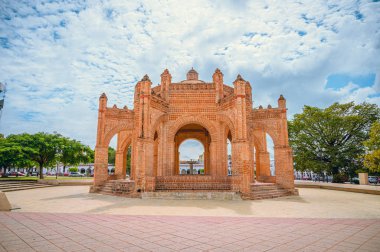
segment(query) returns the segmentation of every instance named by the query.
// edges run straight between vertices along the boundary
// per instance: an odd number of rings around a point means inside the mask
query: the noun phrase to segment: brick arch
[[[129,136],[124,139],[120,147],[120,149],[124,151],[130,144],[131,146],[132,139],[132,135],[130,132]]]
[[[274,144],[274,146],[278,146],[282,145],[281,142],[279,129],[273,124],[263,123],[259,123],[255,125],[254,129],[258,129],[263,131],[269,135],[271,137]]]
[[[195,137],[188,137],[190,138],[182,139],[182,140],[178,142],[178,146],[179,146],[184,142],[188,140],[195,140],[202,144],[202,145],[205,150],[205,144],[202,140],[202,139]]]
[[[200,125],[205,128],[206,128],[211,137],[211,141],[217,141],[217,130],[213,123],[208,119],[202,116],[182,116],[174,122],[174,124],[170,127],[168,137],[169,139],[174,141],[174,137],[180,128],[188,124],[196,124]]]
[[[251,138],[250,140],[253,144],[256,149],[260,150],[265,149],[263,145],[262,141],[260,141],[259,137],[255,135],[254,131],[252,130]],[[265,133],[267,133],[264,130],[260,129],[262,131]]]
[[[221,114],[219,115],[218,116],[218,120],[225,123],[230,131],[231,133],[232,140],[231,141],[235,139],[236,134],[234,125],[232,121],[228,115]]]
[[[129,124],[125,123],[121,124],[118,124],[110,129],[106,132],[105,131],[104,137],[102,143],[103,143],[102,145],[107,147],[109,144],[111,140],[115,135],[121,131],[126,130],[129,128]]]
[[[159,126],[161,122],[167,121],[168,117],[168,115],[166,114],[162,114],[164,115],[159,116],[155,121],[153,124],[152,128],[151,126],[150,136],[153,136],[154,137],[155,132],[157,132],[159,136],[160,134],[160,130]]]

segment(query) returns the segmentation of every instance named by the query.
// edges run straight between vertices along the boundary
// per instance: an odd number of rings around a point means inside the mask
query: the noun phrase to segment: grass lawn
[[[91,179],[92,181],[93,177],[76,177],[62,176],[58,176],[58,180],[76,180]],[[56,179],[56,177],[54,176],[45,176],[44,179],[51,180]]]
[[[16,177],[0,178],[0,181],[7,181],[12,180],[16,181],[27,180],[37,180],[38,178],[34,176],[28,176],[30,177],[22,176],[24,177],[19,176],[21,177]],[[93,177],[74,177],[62,176],[58,176],[58,180],[76,180],[93,179]],[[44,179],[50,180],[54,180],[57,178],[54,176],[45,176]]]
[[[36,180],[39,178],[35,177],[28,177],[24,176],[22,177],[12,177],[4,178],[0,178],[0,181],[8,181],[13,180],[17,181],[24,180]]]

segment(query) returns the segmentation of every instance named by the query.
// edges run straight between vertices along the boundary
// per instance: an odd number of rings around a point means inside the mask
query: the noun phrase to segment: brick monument
[[[245,199],[265,198],[297,194],[294,185],[292,151],[288,141],[286,109],[286,101],[282,95],[278,98],[278,107],[273,107],[253,109],[252,104],[252,89],[250,83],[238,75],[232,87],[224,84],[222,71],[216,69],[210,82],[199,81],[197,72],[192,68],[187,74],[186,80],[179,82],[172,82],[172,77],[167,69],[161,75],[161,83],[154,88],[147,74],[135,86],[133,110],[127,108],[107,107],[107,96],[103,93],[99,99],[98,127],[95,154],[95,167],[94,184],[91,189],[92,192],[105,192],[137,197],[146,192],[176,192],[180,191],[213,192],[225,191],[238,193]],[[188,138],[199,140],[204,145],[204,175],[180,174],[179,165],[179,145]],[[108,175],[108,145],[114,135],[117,135],[117,145],[115,167],[115,174]],[[269,154],[267,150],[266,133],[270,135],[274,142],[275,176],[271,175]],[[132,149],[130,179],[126,180],[126,156],[129,145]],[[232,175],[228,176],[227,138],[231,143]]]

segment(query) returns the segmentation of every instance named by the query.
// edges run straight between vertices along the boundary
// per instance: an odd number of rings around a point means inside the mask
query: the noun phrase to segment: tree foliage
[[[78,170],[79,172],[78,167],[70,167],[69,170],[69,172],[78,172]]]
[[[380,172],[380,122],[378,121],[372,125],[369,135],[369,139],[363,143],[367,149],[367,153],[364,157],[364,164],[369,170],[377,172]]]
[[[63,164],[63,169],[64,173],[65,171],[66,166],[71,165],[77,165],[80,163],[87,163],[91,161],[93,156],[93,150],[87,146],[86,146],[82,144],[78,141],[67,138],[62,138],[61,141],[62,146],[61,147],[58,160]]]
[[[57,162],[61,162],[65,165],[75,165],[84,162],[89,162],[93,157],[93,150],[77,141],[64,137],[58,133],[50,134],[41,132],[34,134],[26,134],[10,135],[5,138],[0,138],[0,167],[6,170],[8,168],[30,168],[37,165],[39,169],[40,178],[43,178],[43,168],[48,168],[52,166]]]
[[[368,135],[369,129],[373,122],[379,119],[380,113],[379,108],[374,104],[363,103],[356,105],[352,102],[344,104],[336,103],[325,109],[308,106],[304,106],[302,114],[295,114],[293,121],[289,121],[289,139],[294,152],[295,169],[300,171],[309,170],[319,173],[324,171],[330,174],[336,175],[342,172],[348,175],[352,175],[358,169],[362,167],[362,159],[365,149],[363,142],[368,139]]]
[[[116,152],[114,148],[110,147],[108,147],[108,163],[111,164],[115,164],[115,162]]]
[[[126,167],[126,173],[129,175],[131,175],[131,153],[132,149],[130,145],[127,150],[126,160],[127,158]]]
[[[5,138],[0,138],[0,166],[6,173],[6,169],[10,168],[11,167],[16,167],[20,165],[20,161],[24,159],[24,155],[23,157],[24,152],[22,146],[18,144],[12,143],[14,142],[9,141]]]

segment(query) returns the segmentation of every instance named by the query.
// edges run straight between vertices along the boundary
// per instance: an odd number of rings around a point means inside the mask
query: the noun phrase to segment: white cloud
[[[251,82],[253,89],[254,106],[271,104],[275,106],[280,93],[287,98],[290,114],[299,113],[304,104],[325,107],[335,101],[373,102],[379,104],[380,80],[380,3],[365,1],[314,1],[305,3],[289,1],[184,1],[180,4],[176,1],[149,1],[135,2],[111,0],[110,1],[70,2],[35,3],[11,1],[2,3],[0,15],[0,54],[2,61],[0,68],[1,81],[8,83],[8,91],[0,128],[4,134],[55,130],[93,146],[95,141],[98,95],[106,91],[111,105],[132,107],[134,84],[147,72],[156,85],[163,69],[169,68],[175,82],[182,80],[190,67],[195,66],[203,80],[210,80],[216,66],[223,70],[226,83],[232,83],[238,73]],[[337,73],[355,75],[376,73],[375,86],[362,88],[354,83],[339,90],[325,89],[327,76]]]

